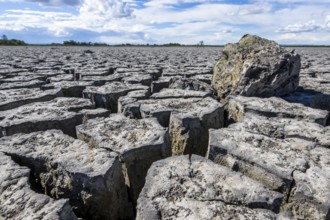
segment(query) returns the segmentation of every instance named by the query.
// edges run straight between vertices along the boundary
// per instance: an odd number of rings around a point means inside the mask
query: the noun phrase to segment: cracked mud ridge
[[[172,47],[1,47],[0,55],[0,219],[56,219],[60,220],[83,219],[202,219],[330,219],[330,48],[283,48],[274,42],[253,35],[246,35],[237,43],[229,44],[224,47]]]

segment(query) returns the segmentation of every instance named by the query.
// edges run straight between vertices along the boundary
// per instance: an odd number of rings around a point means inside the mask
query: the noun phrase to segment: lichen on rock
[[[227,44],[220,59],[214,67],[214,73],[212,79],[212,84],[220,98],[224,98],[230,95],[257,96],[261,97],[280,96],[290,93],[296,90],[299,84],[300,60],[300,55],[279,46],[276,42],[252,35],[244,35],[238,43],[234,44]]]

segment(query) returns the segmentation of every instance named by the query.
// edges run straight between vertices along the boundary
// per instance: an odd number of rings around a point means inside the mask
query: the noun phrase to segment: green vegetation
[[[104,43],[100,43],[84,42],[77,42],[73,40],[68,40],[70,41],[64,41],[62,45],[67,46],[107,46],[109,45]]]
[[[0,46],[20,46],[24,45],[35,46],[99,46],[120,47],[224,47],[224,45],[208,45],[203,42],[205,41],[200,41],[196,44],[185,44],[175,43],[153,44],[148,44],[150,43],[142,44],[133,44],[129,43],[117,44],[97,43],[93,42],[80,42],[73,40],[62,41],[64,42],[62,43],[40,44],[30,44],[23,42],[25,41],[14,39],[10,39],[5,35],[3,34],[0,39]],[[329,45],[282,45],[280,46],[289,47],[329,47]],[[247,39],[243,39],[241,43],[244,44],[250,44],[251,42],[250,36],[243,36]]]
[[[135,46],[139,47],[140,46],[162,46],[169,47],[184,46],[180,44],[178,43],[170,43],[158,45],[159,44],[152,44],[154,45],[148,44],[132,44],[128,43],[115,45],[110,45],[105,43],[101,43],[83,42],[79,42],[72,40],[68,40],[70,41],[64,41],[62,44],[58,43],[53,43],[50,45],[57,46],[128,46],[130,47]]]
[[[7,39],[9,38],[5,35],[2,35],[2,36],[0,40],[0,45],[16,46],[25,45],[27,44],[23,41],[15,39]]]
[[[62,41],[64,42],[62,43],[41,44],[28,44],[21,40],[13,39],[8,39],[7,35],[2,35],[1,39],[0,40],[0,45],[17,46],[21,45],[38,46],[101,46],[122,47],[205,47],[203,46],[210,47],[217,47],[220,45],[204,45],[204,41],[199,41],[197,44],[193,45],[188,45],[177,43],[152,44],[147,43],[145,44],[135,44],[127,43],[112,45],[105,43],[84,42],[80,42],[73,40]]]
[[[255,42],[261,38],[259,37],[247,34],[245,35],[240,39],[238,43],[239,45],[239,46],[243,47],[247,47],[251,45],[254,45]]]
[[[204,41],[199,41],[196,46],[199,47],[203,47],[204,45]]]
[[[138,46],[157,47],[176,47],[185,46],[178,43],[174,43],[158,44],[133,44],[127,43],[125,44],[113,45],[116,46],[135,46],[140,47]]]

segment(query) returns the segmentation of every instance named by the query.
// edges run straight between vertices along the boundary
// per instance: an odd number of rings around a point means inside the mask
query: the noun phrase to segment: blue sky
[[[21,39],[29,43],[44,43],[61,42],[72,39],[77,41],[98,42],[103,42],[111,44],[130,43],[146,43],[153,44],[170,43],[195,44],[202,40],[206,44],[218,45],[237,41],[246,33],[254,34],[274,40],[282,44],[325,44],[330,45],[330,0],[185,0],[12,0],[6,1],[0,0],[0,35],[4,34],[11,38]]]

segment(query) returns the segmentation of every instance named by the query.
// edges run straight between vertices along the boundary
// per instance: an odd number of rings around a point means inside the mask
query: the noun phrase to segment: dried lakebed
[[[221,54],[222,48],[91,47],[1,47],[0,54],[0,219],[189,219],[330,219],[330,48],[295,48],[297,53],[301,55],[301,67],[298,90],[283,97],[257,98],[231,94],[226,102],[216,97],[216,93],[211,85],[213,69]]]

